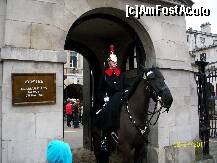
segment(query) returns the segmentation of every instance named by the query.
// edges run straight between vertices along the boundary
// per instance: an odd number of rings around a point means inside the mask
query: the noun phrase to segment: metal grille
[[[208,85],[207,78],[208,80],[207,75],[205,69],[208,64],[208,62],[206,62],[206,54],[204,53],[203,52],[200,56],[200,61],[195,61],[195,63],[198,67],[198,72],[195,74],[197,86],[198,100],[198,104],[199,122],[199,134],[200,138],[203,143],[203,154],[205,155],[209,155],[209,145],[210,129],[209,110],[208,111],[209,98],[207,86]]]
[[[209,66],[208,64],[206,71],[207,82],[207,86],[208,104],[208,108],[210,124],[210,137],[215,138],[217,137],[217,105],[216,107],[217,101],[216,87],[217,83],[217,70],[214,65],[210,64]]]
[[[195,61],[195,63],[198,67],[198,72],[196,73],[195,74],[197,86],[198,100],[199,125],[199,134],[200,138],[203,143],[203,154],[205,155],[209,155],[209,138],[216,138],[217,136],[217,105],[216,107],[217,101],[217,70],[215,67],[215,64],[217,65],[217,63],[212,63],[206,62],[206,55],[207,54],[203,53],[201,54],[200,55],[200,61]]]

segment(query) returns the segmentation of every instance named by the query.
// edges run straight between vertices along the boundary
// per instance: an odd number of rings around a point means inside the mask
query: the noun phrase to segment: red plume
[[[110,54],[114,54],[114,45],[110,45]]]

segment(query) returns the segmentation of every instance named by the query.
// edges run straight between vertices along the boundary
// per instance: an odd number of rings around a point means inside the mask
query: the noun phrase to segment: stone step
[[[213,156],[214,162],[217,163],[217,139],[215,138],[211,138],[209,143],[210,151],[210,155]]]
[[[214,159],[208,159],[204,160],[202,160],[195,162],[198,163],[216,163]]]

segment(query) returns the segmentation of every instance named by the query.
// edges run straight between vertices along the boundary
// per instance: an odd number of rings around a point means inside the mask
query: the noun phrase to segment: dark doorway
[[[64,90],[64,99],[69,99],[67,98],[73,99],[71,98],[83,100],[83,92],[82,88],[83,86],[79,84],[71,84],[67,86]]]

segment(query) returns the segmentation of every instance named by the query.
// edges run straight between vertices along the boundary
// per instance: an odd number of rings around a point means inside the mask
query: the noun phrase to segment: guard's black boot
[[[104,152],[108,152],[108,140],[106,139],[108,139],[105,135],[101,141],[101,151]]]
[[[109,154],[108,141],[108,137],[104,136],[103,135],[101,142],[100,147],[99,162],[97,163],[108,163],[109,161],[109,156],[110,152]]]

